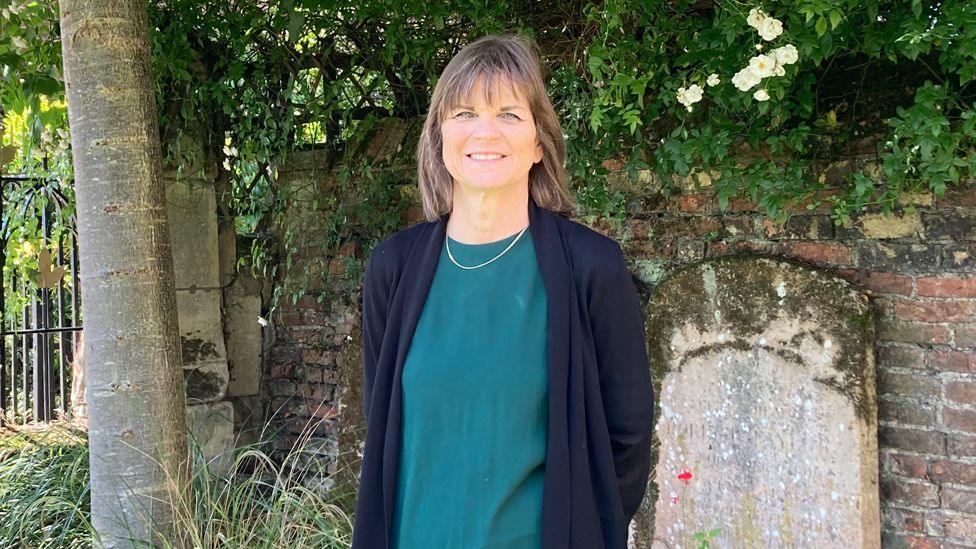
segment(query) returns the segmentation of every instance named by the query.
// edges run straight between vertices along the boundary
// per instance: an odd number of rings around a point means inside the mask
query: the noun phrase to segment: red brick
[[[976,348],[976,328],[965,325],[959,325],[954,327],[954,340],[956,348],[965,349]]]
[[[942,524],[942,527],[946,536],[952,538],[959,538],[965,540],[971,540],[976,539],[976,516],[971,516],[953,515],[951,516],[944,516],[939,519]]]
[[[939,507],[940,503],[938,486],[927,482],[913,481],[896,477],[886,477],[881,479],[881,497],[886,501],[933,508]]]
[[[292,378],[294,375],[293,365],[289,364],[276,363],[271,365],[270,370],[270,377],[273,379],[281,379]]]
[[[948,400],[961,404],[967,404],[969,405],[976,404],[976,382],[968,381],[949,381],[946,385],[945,393]]]
[[[926,404],[902,399],[878,399],[878,416],[879,420],[924,427],[934,427],[936,424],[936,411],[934,407]]]
[[[728,210],[734,212],[754,212],[760,210],[753,201],[746,199],[733,198],[729,200]]]
[[[947,433],[947,446],[948,452],[951,456],[970,457],[976,457],[976,436],[959,433]]]
[[[928,367],[926,363],[926,351],[917,347],[901,345],[887,345],[877,347],[876,356],[879,367],[884,368],[910,368],[919,370],[923,370]]]
[[[883,509],[883,520],[885,524],[897,530],[913,532],[924,532],[924,517],[922,513],[911,510],[888,506]]]
[[[676,202],[677,210],[686,213],[695,213],[707,211],[710,201],[710,197],[704,194],[690,194],[677,197]]]
[[[942,325],[904,321],[894,321],[882,319],[878,324],[878,340],[901,343],[911,343],[923,345],[940,344],[948,344],[950,340],[950,332],[948,328]]]
[[[311,349],[306,349],[302,351],[302,361],[309,364],[330,365],[334,363],[333,352]]]
[[[919,456],[907,455],[890,452],[884,453],[884,466],[886,470],[899,476],[920,479],[928,479],[927,466],[925,459]]]
[[[308,383],[301,386],[299,390],[299,395],[304,398],[311,399],[319,403],[333,399],[333,389],[331,385],[314,383]]]
[[[935,482],[945,482],[968,485],[976,485],[976,464],[949,460],[935,460],[930,462],[929,469],[931,477]]]
[[[318,312],[324,312],[326,308],[325,303],[319,303],[315,297],[310,295],[304,295],[299,299],[295,305],[295,308],[301,310],[310,310]]]
[[[944,407],[942,413],[943,425],[950,429],[976,434],[976,410],[956,408]]]
[[[941,455],[945,455],[945,437],[943,433],[936,431],[888,426],[882,425],[879,429],[878,435],[880,447],[884,449],[897,449],[915,452]]]
[[[943,549],[938,539],[916,536],[905,536],[882,531],[883,536],[882,547],[916,549]]]
[[[930,350],[925,352],[926,362],[929,368],[943,371],[967,373],[976,371],[974,367],[974,357],[968,353],[957,351]]]
[[[707,257],[716,257],[734,253],[750,252],[751,253],[763,253],[768,252],[771,248],[771,243],[764,241],[739,240],[731,242],[712,242],[708,244]]]
[[[963,278],[962,277],[921,277],[917,279],[918,296],[944,297],[976,297],[976,277],[971,277]]]
[[[931,323],[948,322],[966,322],[972,320],[976,317],[976,302],[955,300],[953,301],[941,300],[923,301],[899,300],[894,302],[894,313],[897,318],[907,320],[914,320]]]
[[[942,489],[942,507],[953,510],[972,514],[976,514],[976,488],[971,487],[965,490],[945,485]]]
[[[786,249],[788,255],[820,265],[849,265],[852,260],[852,256],[851,249],[847,246],[839,244],[815,242],[798,242],[789,244]]]
[[[886,294],[894,294],[907,296],[911,295],[913,287],[913,279],[909,276],[881,272],[850,269],[839,269],[837,272],[838,276],[842,277],[858,286],[875,293]]]
[[[340,414],[338,408],[326,404],[317,405],[311,404],[307,406],[308,416],[321,419],[329,419],[339,417]]]
[[[878,393],[884,395],[890,395],[903,396],[924,399],[930,399],[941,394],[941,382],[938,378],[931,376],[885,372],[881,372],[878,376]]]

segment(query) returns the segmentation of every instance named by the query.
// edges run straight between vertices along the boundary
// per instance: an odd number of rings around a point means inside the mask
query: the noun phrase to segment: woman
[[[418,178],[427,221],[397,232],[375,247],[367,263],[363,295],[364,405],[367,429],[353,543],[354,549],[496,549],[551,548],[620,549],[626,547],[629,522],[642,500],[648,479],[653,400],[640,305],[618,243],[566,217],[573,209],[563,170],[565,147],[559,122],[545,90],[534,44],[519,36],[486,36],[466,46],[448,64],[436,85],[418,147]]]

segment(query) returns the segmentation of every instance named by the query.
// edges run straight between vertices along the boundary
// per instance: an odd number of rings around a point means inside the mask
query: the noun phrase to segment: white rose
[[[778,64],[787,65],[797,62],[798,58],[798,52],[795,46],[788,44],[787,45],[777,48],[769,52],[769,55],[775,59]]]
[[[25,50],[29,47],[26,42],[22,37],[18,36],[13,36],[11,39],[12,42],[18,49]]]
[[[756,100],[761,102],[766,101],[770,99],[768,92],[764,89],[760,89],[755,92],[753,96]]]
[[[783,26],[781,21],[773,18],[766,18],[762,23],[757,30],[763,39],[769,41],[773,40],[783,32]]]
[[[766,55],[761,54],[750,59],[749,66],[752,71],[754,71],[759,78],[765,78],[774,74],[774,67],[776,63],[774,59]]]
[[[700,101],[703,95],[703,89],[695,83],[688,88],[680,87],[676,95],[678,102],[687,107],[689,107],[693,104]]]
[[[752,8],[746,20],[748,25],[758,29],[762,22],[766,18],[766,14],[761,10],[757,8]]]
[[[711,87],[718,85],[721,81],[717,74],[713,73],[708,76],[708,77],[706,81],[706,84]]]
[[[785,74],[785,70],[782,65],[781,65],[777,63],[774,67],[773,70],[773,75],[776,76],[784,76]]]
[[[745,67],[734,75],[731,80],[734,86],[741,91],[747,91],[759,83],[762,79],[749,67]]]

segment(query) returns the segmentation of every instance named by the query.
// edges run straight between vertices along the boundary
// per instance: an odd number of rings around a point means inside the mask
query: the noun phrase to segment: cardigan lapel
[[[569,375],[569,307],[572,302],[571,270],[555,215],[541,208],[530,197],[529,210],[530,224],[537,260],[546,290],[548,311],[547,321],[548,405],[547,452],[542,509],[542,548],[568,548],[570,540],[569,513],[571,500],[568,425],[567,387]]]
[[[393,384],[388,412],[383,457],[383,491],[385,526],[387,534],[387,547],[391,546],[389,536],[392,532],[401,430],[402,396],[401,376],[404,362],[421,313],[431,286],[446,233],[447,213],[435,223],[428,223],[417,239],[409,255],[399,280],[404,290],[395,292],[396,296],[391,306],[391,317],[402,317],[393,374]]]

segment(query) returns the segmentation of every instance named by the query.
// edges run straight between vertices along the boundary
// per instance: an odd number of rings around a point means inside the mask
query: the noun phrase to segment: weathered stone
[[[694,546],[693,534],[719,529],[713,543],[723,547],[803,546],[812,547],[879,547],[880,541],[877,433],[873,345],[873,313],[865,298],[844,281],[824,272],[788,262],[760,258],[732,257],[698,263],[673,274],[658,286],[646,311],[659,414],[656,428],[655,471],[648,497],[635,520],[635,547]]]
[[[905,273],[923,273],[938,272],[942,253],[942,247],[934,244],[884,244],[877,242],[867,241],[859,243],[856,248],[858,259],[858,266],[872,270]]]
[[[209,402],[225,398],[228,381],[228,375],[226,362],[218,360],[205,363],[195,363],[193,367],[184,369],[184,377],[186,389],[187,400],[190,404],[202,402]]]
[[[857,218],[857,222],[864,237],[880,239],[902,238],[914,236],[922,231],[922,222],[919,214],[915,212],[911,214],[889,215],[881,213],[866,214]]]
[[[221,317],[221,293],[219,289],[209,289],[192,291],[180,290],[176,292],[183,361],[184,366],[191,366],[195,363],[216,360],[226,360],[226,352]]]
[[[240,275],[224,293],[225,303],[224,307],[229,383],[227,391],[229,396],[240,396],[257,395],[260,389],[262,345],[262,328],[258,321],[261,309],[260,285],[252,278]]]
[[[216,204],[213,184],[200,180],[191,179],[186,183],[170,180],[166,182],[166,192],[167,210],[175,276],[175,285],[178,290],[192,288],[214,288],[219,285]]]
[[[976,212],[961,210],[953,210],[923,215],[926,232],[926,236],[930,239],[935,239],[939,240],[946,239],[961,241],[968,240],[976,240]]]
[[[210,462],[210,471],[219,475],[228,471],[233,462],[232,452],[234,445],[234,412],[231,403],[223,401],[207,404],[191,405],[187,407],[187,420],[191,436],[191,444],[200,446],[204,458]]]

